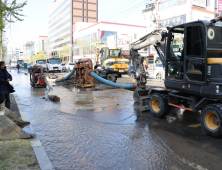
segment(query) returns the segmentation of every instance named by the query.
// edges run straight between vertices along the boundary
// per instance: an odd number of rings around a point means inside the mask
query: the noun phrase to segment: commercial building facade
[[[115,35],[124,36],[128,36],[129,40],[128,44],[129,44],[145,34],[147,30],[145,26],[133,25],[118,23],[105,22],[101,21],[101,22],[94,24],[92,24],[88,23],[88,25],[84,25],[84,23],[80,22],[77,23],[76,22],[73,43],[74,41],[74,45],[73,49],[74,53],[73,61],[78,60],[82,58],[88,58],[92,59],[93,63],[95,63],[96,44],[104,43],[107,44],[108,37],[111,36]]]
[[[26,43],[23,45],[23,53],[24,59],[28,59],[36,54],[38,50],[36,49],[38,48],[36,43],[31,41]]]
[[[78,22],[87,22],[96,23],[98,20],[98,0],[56,0],[54,4],[49,13],[49,53],[50,57],[57,55],[61,56],[60,55],[60,51],[61,51],[66,47],[72,48],[73,40],[73,31],[75,28],[75,23]],[[71,59],[68,59],[68,56],[63,56],[66,62]]]
[[[49,48],[48,44],[49,40],[48,41],[48,36],[39,36],[38,51],[38,52],[43,51],[44,51],[44,52],[47,56],[49,53]]]
[[[170,27],[176,25],[185,23],[197,20],[210,20],[214,18],[215,2],[215,0],[168,0],[164,1],[158,1],[153,3],[147,4],[146,8],[141,12],[143,12],[144,20],[147,24],[148,32],[150,32],[158,28],[165,29],[166,27]],[[183,45],[184,37],[178,34],[179,35],[175,35],[174,42],[174,50],[178,50],[183,48]],[[150,49],[150,53],[155,55],[157,58],[157,55],[153,47],[149,47]]]

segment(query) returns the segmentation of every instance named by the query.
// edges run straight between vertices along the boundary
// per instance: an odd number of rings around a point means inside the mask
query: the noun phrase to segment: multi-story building
[[[96,23],[98,20],[98,0],[55,0],[54,4],[49,13],[49,46],[50,56],[60,55],[60,51],[63,50],[63,46],[68,46],[72,49],[73,39],[73,29],[75,29],[75,23],[78,22],[87,22]],[[66,57],[65,59],[69,56],[64,56]]]
[[[43,51],[44,51],[47,56],[49,54],[49,50],[48,47],[49,49],[48,42],[48,36],[39,36],[38,51],[38,52]]]
[[[28,42],[23,45],[23,53],[24,59],[28,59],[33,56],[37,53],[37,47],[36,43],[31,41],[32,42]]]
[[[73,46],[74,55],[73,60],[77,60],[83,58],[88,58],[92,59],[93,63],[95,63],[95,58],[96,44],[103,43],[107,44],[107,38],[110,36],[114,35],[118,35],[118,37],[127,36],[129,40],[128,44],[135,41],[136,40],[143,35],[146,34],[147,28],[146,30],[146,26],[132,25],[120,23],[114,23],[101,21],[101,22],[94,24],[90,24],[86,25],[85,23],[80,22],[76,23],[75,27],[74,38],[73,37],[74,47]]]

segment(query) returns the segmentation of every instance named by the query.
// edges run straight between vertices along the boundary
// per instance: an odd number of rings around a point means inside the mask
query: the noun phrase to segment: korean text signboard
[[[196,5],[197,6],[206,8],[206,0],[193,0],[193,5]]]
[[[222,0],[218,0],[218,12],[221,13],[222,13]]]

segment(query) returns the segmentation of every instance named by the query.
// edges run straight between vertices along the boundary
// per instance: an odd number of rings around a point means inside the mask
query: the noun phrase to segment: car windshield
[[[73,63],[69,63],[69,65],[76,65]]]
[[[23,64],[24,61],[22,60],[18,60],[18,64]]]
[[[65,64],[62,64],[60,65],[65,66]]]
[[[60,59],[51,59],[48,61],[52,64],[60,64]]]
[[[44,60],[38,60],[37,63],[40,64],[45,64],[47,62]]]

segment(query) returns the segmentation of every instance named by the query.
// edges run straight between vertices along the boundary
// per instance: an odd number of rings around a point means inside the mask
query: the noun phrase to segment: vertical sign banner
[[[222,0],[218,0],[218,12],[221,13],[222,13]]]

